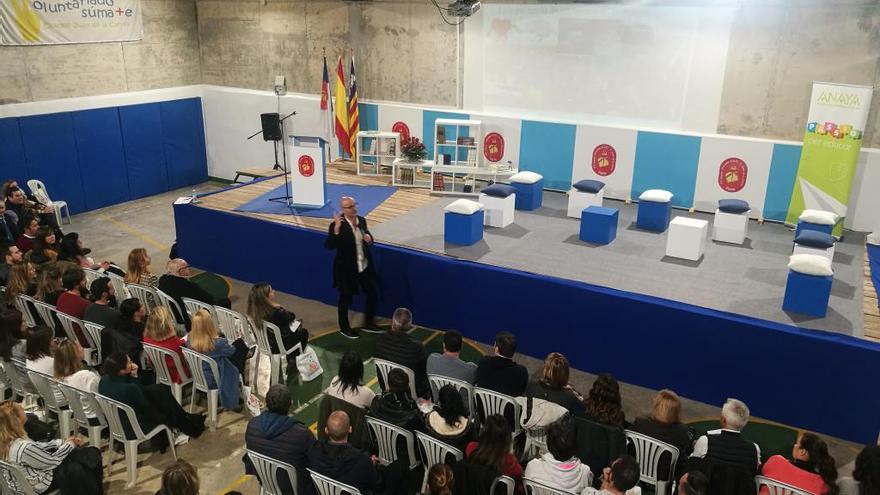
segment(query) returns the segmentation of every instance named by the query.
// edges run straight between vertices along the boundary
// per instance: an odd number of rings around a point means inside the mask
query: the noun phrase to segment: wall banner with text
[[[139,40],[143,38],[143,26],[140,0],[3,0],[0,4],[0,45],[27,45],[83,43]]]

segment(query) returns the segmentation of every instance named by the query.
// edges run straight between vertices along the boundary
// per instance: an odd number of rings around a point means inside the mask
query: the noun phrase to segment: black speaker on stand
[[[260,115],[261,119],[261,130],[264,141],[282,141],[282,133],[280,115],[279,113],[264,113]],[[276,160],[276,166],[277,164],[277,158]]]

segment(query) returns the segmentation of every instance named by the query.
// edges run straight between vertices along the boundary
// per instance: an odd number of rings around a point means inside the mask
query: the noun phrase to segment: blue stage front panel
[[[196,184],[207,180],[207,166],[201,102],[200,98],[185,99],[163,102],[159,104],[161,110],[162,136],[169,189],[175,189]]]
[[[125,152],[130,194],[132,199],[135,199],[160,193],[168,190],[168,184],[165,155],[162,136],[162,124],[160,104],[156,103],[145,104],[119,107],[119,111]]]
[[[86,209],[91,210],[127,201],[130,199],[128,179],[118,110],[117,106],[100,109],[77,111],[72,113],[79,162],[83,179],[83,187]]]
[[[863,443],[875,441],[880,430],[880,395],[867,394],[858,376],[880,376],[880,345],[849,337],[813,331],[657,298],[380,244],[373,247],[374,262],[380,274],[380,314],[389,315],[398,306],[410,307],[418,324],[441,329],[459,329],[466,337],[491,344],[497,331],[508,330],[518,335],[520,351],[542,360],[550,351],[563,351],[574,367],[594,373],[611,372],[624,382],[657,389],[669,387],[688,398],[719,405],[728,397],[741,398],[758,417]],[[326,233],[188,205],[174,206],[179,253],[193,265],[250,282],[268,281],[279,290],[335,305],[338,293],[332,288],[332,252],[323,248]],[[253,253],[241,248],[241,239],[265,239],[286,254],[282,263],[254,263]],[[822,401],[810,401],[810,407],[796,407],[821,389]],[[847,406],[858,400],[859,407]]]
[[[27,179],[31,177],[30,173],[28,169],[24,151],[18,118],[4,118],[0,120],[0,162],[3,166],[3,175],[0,180],[15,179],[20,185],[24,186]]]
[[[41,180],[46,187],[51,198],[66,201],[71,214],[84,211],[86,207],[78,158],[77,146],[71,113],[60,113],[21,117],[20,124],[25,153],[31,178]]]

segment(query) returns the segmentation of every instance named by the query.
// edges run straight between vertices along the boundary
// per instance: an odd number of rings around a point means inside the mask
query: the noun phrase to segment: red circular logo
[[[606,144],[600,144],[593,150],[592,157],[592,169],[598,176],[608,176],[612,174],[616,167],[616,151],[613,146]]]
[[[718,182],[720,188],[727,192],[737,192],[743,189],[747,183],[748,167],[744,161],[736,157],[732,157],[724,160],[719,167]]]
[[[489,132],[484,138],[484,155],[489,162],[498,162],[503,158],[505,145],[503,136],[496,132]]]
[[[407,124],[401,121],[398,121],[393,124],[392,128],[392,132],[396,132],[400,134],[401,142],[402,142],[410,138],[410,130]]]
[[[301,155],[298,161],[298,168],[301,175],[305,177],[309,177],[313,175],[315,171],[315,166],[314,161],[311,156],[305,155]]]

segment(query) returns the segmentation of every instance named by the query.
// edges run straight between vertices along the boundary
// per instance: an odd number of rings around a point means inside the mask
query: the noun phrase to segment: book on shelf
[[[446,142],[445,141],[445,127],[443,126],[438,126],[437,129],[437,142],[442,143]]]
[[[439,173],[435,173],[433,176],[433,191],[445,191],[445,186],[444,179],[443,175]]]
[[[414,170],[411,168],[400,169],[400,184],[413,185],[414,183]]]
[[[473,137],[463,136],[459,136],[456,141],[456,144],[461,145],[473,146],[475,143],[475,138]]]

